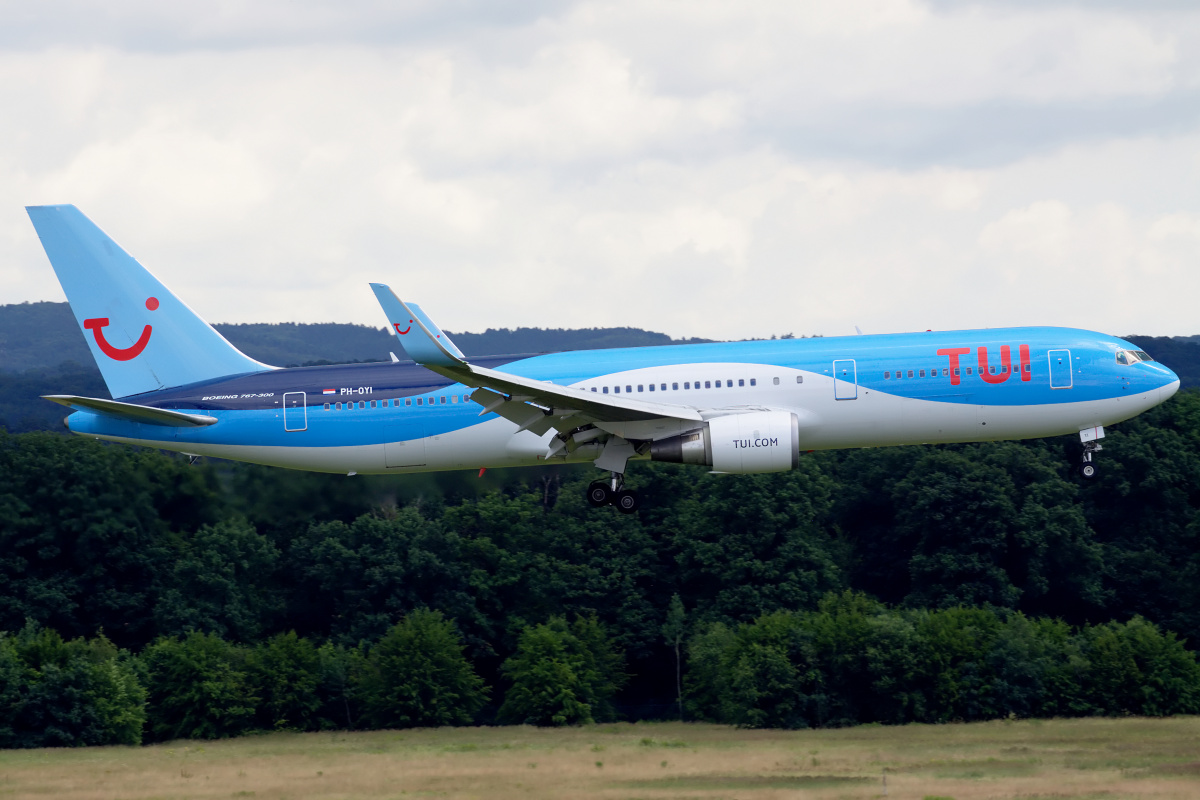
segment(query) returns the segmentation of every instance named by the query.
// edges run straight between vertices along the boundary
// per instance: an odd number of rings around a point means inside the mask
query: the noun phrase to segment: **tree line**
[[[13,648],[21,637],[60,636],[65,653],[53,665],[125,664],[147,695],[147,721],[157,712],[145,665],[151,651],[203,635],[243,655],[291,633],[319,652],[368,653],[421,608],[443,615],[486,693],[472,720],[497,722],[515,684],[512,663],[529,631],[593,620],[624,665],[613,689],[578,700],[597,720],[610,712],[633,719],[677,715],[676,643],[689,716],[748,724],[826,725],[916,719],[977,717],[990,714],[1103,713],[1156,707],[1115,704],[1093,693],[1102,673],[1093,636],[1133,637],[1150,629],[1181,652],[1200,635],[1200,395],[1185,391],[1166,404],[1109,430],[1097,480],[1085,483],[1074,474],[1079,444],[1068,437],[1017,443],[891,448],[805,454],[797,471],[761,476],[711,476],[699,467],[635,463],[629,476],[645,507],[632,517],[588,508],[582,496],[593,470],[569,467],[398,477],[329,476],[218,462],[189,466],[182,457],[48,433],[0,434],[0,628]],[[910,683],[825,662],[813,620],[846,594],[877,605],[861,612],[866,630],[887,632],[915,664],[931,663],[922,635],[951,612],[992,614],[978,654],[952,667],[960,673],[914,674]],[[907,700],[910,716],[885,715],[884,695],[915,697],[961,673],[995,687],[999,661],[1026,624],[1052,638],[1037,645],[1042,659],[1071,664],[1074,711],[972,691],[976,700]],[[757,692],[752,662],[808,700],[786,720],[748,716]],[[879,684],[851,709],[836,676],[845,672]],[[358,702],[351,726],[370,724],[361,684]],[[5,662],[40,673],[42,661],[20,654]],[[255,705],[252,726],[274,727]],[[585,716],[557,712],[541,719],[579,721]],[[309,726],[285,714],[286,726]]]
[[[32,622],[15,634],[0,634],[0,747],[84,746],[232,737],[254,730],[348,730],[498,723],[560,726],[618,719],[615,698],[628,678],[624,656],[595,617],[557,618],[526,627],[500,671],[505,687],[502,702],[488,703],[493,693],[470,661],[457,626],[438,611],[415,608],[377,640],[349,647],[281,632],[252,645],[232,643],[215,634],[199,632],[157,639],[136,655],[117,648],[103,635],[69,641]],[[748,727],[799,728],[884,723],[967,721],[1011,717],[1200,713],[1200,664],[1177,637],[1140,618],[1073,629],[1061,621],[977,608],[930,610],[890,609],[862,593],[826,594],[814,611],[777,611],[734,627],[715,621],[693,634],[687,645],[686,703],[692,717]]]

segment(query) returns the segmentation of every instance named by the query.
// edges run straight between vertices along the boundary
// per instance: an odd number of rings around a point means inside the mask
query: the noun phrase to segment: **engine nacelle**
[[[771,411],[724,415],[707,421],[702,428],[651,443],[651,460],[712,466],[714,472],[747,474],[783,471],[797,468],[799,455],[799,428],[797,416],[791,412]]]

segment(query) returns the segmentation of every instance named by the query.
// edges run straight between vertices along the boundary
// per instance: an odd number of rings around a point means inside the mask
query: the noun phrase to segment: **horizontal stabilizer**
[[[211,425],[217,422],[217,418],[205,415],[195,414],[104,399],[64,395],[50,395],[43,398],[75,410],[97,413],[116,418],[139,423],[171,427],[199,427]]]

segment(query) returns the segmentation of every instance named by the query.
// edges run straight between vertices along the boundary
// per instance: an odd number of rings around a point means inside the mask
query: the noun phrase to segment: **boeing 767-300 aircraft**
[[[370,284],[404,350],[413,362],[278,368],[262,364],[240,352],[72,205],[29,206],[27,210],[114,400],[61,395],[47,398],[74,410],[65,421],[72,432],[105,440],[311,471],[384,474],[590,461],[610,475],[589,485],[588,501],[632,513],[639,500],[623,483],[627,462],[635,458],[710,466],[717,473],[757,473],[794,469],[803,450],[1080,435],[1084,445],[1080,472],[1090,479],[1105,428],[1168,400],[1179,388],[1178,376],[1127,341],[1090,331],[1052,326],[682,345],[468,359],[416,304],[403,301],[385,284]]]

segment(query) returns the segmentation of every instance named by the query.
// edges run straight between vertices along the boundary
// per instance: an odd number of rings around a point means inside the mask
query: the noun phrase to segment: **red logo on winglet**
[[[410,320],[409,326],[403,330],[400,330],[398,323],[393,323],[393,326],[398,335],[404,335],[408,333],[411,329],[413,320]]]
[[[128,361],[140,355],[149,342],[152,332],[152,326],[147,324],[136,342],[128,348],[119,348],[114,346],[105,339],[102,329],[110,324],[109,318],[93,318],[84,320],[83,327],[92,330],[98,347],[106,356],[119,361]],[[146,300],[146,309],[155,310],[159,307],[159,302],[156,297],[151,297]]]

